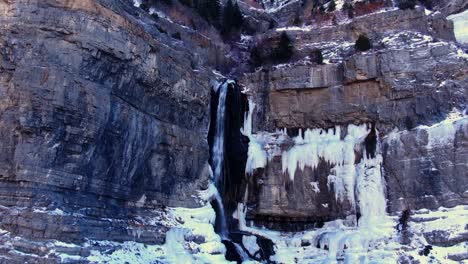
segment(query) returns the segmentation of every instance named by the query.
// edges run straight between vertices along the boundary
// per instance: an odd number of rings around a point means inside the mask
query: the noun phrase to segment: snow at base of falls
[[[244,223],[243,230],[272,239],[275,244],[275,253],[270,260],[279,263],[385,263],[416,263],[414,262],[398,262],[403,255],[419,263],[447,264],[454,263],[466,263],[466,261],[456,261],[449,259],[455,256],[465,256],[468,251],[468,241],[462,240],[468,216],[468,204],[449,208],[442,207],[433,211],[425,209],[412,211],[407,230],[412,234],[410,244],[400,244],[401,236],[395,227],[398,223],[398,216],[386,217],[384,221],[373,228],[355,226],[352,218],[327,222],[322,228],[292,233],[274,231],[246,224],[244,217],[240,220]],[[160,263],[168,264],[179,263],[232,263],[225,260],[224,256],[225,248],[220,239],[211,227],[215,217],[213,209],[208,205],[197,209],[179,208],[169,208],[157,222],[173,228],[167,234],[167,242],[163,245],[151,245],[129,241],[121,243],[112,241],[100,241],[90,240],[81,245],[51,240],[47,242],[47,248],[53,249],[50,254],[58,257],[65,263],[87,262],[96,263],[126,263],[137,264]],[[432,249],[427,256],[420,253],[429,244],[424,235],[432,232],[442,232],[453,238],[460,237],[460,241],[448,246],[431,245]],[[242,240],[244,247],[250,252],[255,252],[259,249],[256,236],[244,236]],[[0,237],[10,237],[10,241],[20,241],[25,238],[19,239],[7,231],[0,229]],[[79,252],[78,247],[90,248],[90,256],[75,255],[71,252]],[[241,216],[244,211],[243,204],[239,204],[236,217]],[[194,234],[201,235],[205,241],[193,242]],[[55,251],[54,247],[73,249],[69,251]],[[247,261],[243,263],[259,263],[254,261]],[[0,247],[8,247],[8,243]],[[306,246],[305,241],[311,244]]]
[[[392,252],[393,248],[387,248],[387,250],[382,250],[383,246],[392,246],[397,243],[391,240],[397,237],[396,232],[394,228],[396,220],[384,215],[374,226],[356,226],[354,217],[350,217],[345,220],[336,220],[325,223],[324,227],[316,229],[300,232],[280,232],[246,224],[244,204],[240,203],[236,212],[236,218],[238,218],[240,223],[239,229],[243,231],[265,237],[275,242],[275,254],[269,259],[278,263],[335,263],[339,260],[344,260],[344,263],[369,263],[369,261],[382,260],[388,262],[375,262],[378,263],[394,263],[396,252]],[[303,242],[309,242],[310,246],[303,246]]]
[[[420,252],[429,244],[424,237],[429,232],[445,232],[451,237],[460,236],[466,232],[465,228],[468,215],[468,206],[459,206],[452,208],[440,208],[435,211],[425,209],[412,212],[409,224],[409,230],[412,236],[411,243],[407,245],[401,244],[401,235],[395,227],[399,224],[399,216],[389,216],[381,217],[379,221],[367,226],[356,226],[354,217],[349,217],[344,220],[340,219],[328,222],[321,228],[314,229],[301,232],[281,232],[251,225],[245,222],[245,209],[243,204],[239,204],[236,215],[241,223],[240,229],[247,232],[268,238],[275,242],[275,254],[269,260],[279,263],[377,263],[381,264],[408,263],[412,262],[399,262],[402,257],[408,257],[421,263],[467,263],[450,260],[448,256],[463,256],[468,251],[468,241],[461,242],[452,246],[444,247],[432,245],[432,251],[426,256]]]
[[[146,245],[142,243],[130,242],[119,243],[108,241],[93,241],[93,243],[104,246],[113,246],[119,249],[106,253],[93,250],[87,259],[92,262],[97,263],[139,263],[143,264],[152,263],[213,263],[231,263],[226,261],[224,255],[226,250],[224,245],[221,241],[220,235],[216,234],[213,226],[216,218],[215,212],[208,203],[207,205],[200,208],[191,209],[187,208],[169,208],[165,214],[165,218],[160,223],[172,227],[166,234],[166,242],[162,245]],[[198,237],[203,238],[202,241],[197,243],[191,240],[190,237]]]

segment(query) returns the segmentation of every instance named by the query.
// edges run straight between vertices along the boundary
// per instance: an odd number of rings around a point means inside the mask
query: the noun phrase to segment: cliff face
[[[276,144],[280,151],[272,153],[266,169],[257,176],[263,182],[259,187],[259,195],[251,203],[261,205],[251,213],[290,219],[324,220],[350,214],[349,201],[337,202],[328,178],[333,171],[333,162],[325,160],[314,168],[296,171],[292,183],[285,175],[284,153],[296,145],[291,138],[305,129],[346,127],[350,124],[366,124],[375,128],[380,141],[391,135],[392,131],[407,131],[411,135],[415,133],[412,129],[419,125],[431,125],[443,119],[455,108],[463,112],[466,107],[467,63],[459,48],[453,44],[453,26],[450,22],[435,15],[427,17],[422,9],[408,11],[396,10],[359,17],[348,23],[326,28],[285,28],[262,36],[262,40],[256,40],[266,45],[276,39],[280,33],[285,32],[292,38],[296,52],[296,62],[246,74],[241,81],[252,94],[252,99],[256,104],[253,124],[259,136],[271,133],[278,129],[286,129],[290,132],[285,142],[271,137],[263,147],[268,148]],[[403,148],[400,142],[388,142],[390,149],[383,149],[383,170],[386,176],[390,212],[396,213],[406,209],[434,208],[466,203],[466,164],[458,162],[466,157],[464,133],[467,124],[462,122],[453,129],[456,137],[450,139],[443,152],[452,154],[436,156],[430,153],[439,151],[427,147],[427,139],[418,133],[416,143],[410,145],[403,143],[407,152],[394,151]],[[355,52],[352,38],[364,33],[371,38],[375,48],[365,52]],[[315,48],[321,48],[326,64],[318,65],[305,58]],[[322,190],[331,190],[318,192],[310,183],[315,183]],[[331,204],[324,209],[322,204]],[[341,140],[347,134],[342,133]],[[438,174],[432,178],[431,173]]]
[[[266,260],[265,245],[274,240],[273,262],[281,263],[326,258],[341,259],[333,249],[359,244],[353,240],[334,247],[331,232],[345,233],[364,222],[377,224],[369,212],[381,217],[389,213],[399,232],[384,242],[401,263],[408,263],[421,248],[430,244],[436,247],[454,246],[449,259],[460,260],[468,258],[457,250],[466,246],[467,228],[455,220],[466,216],[468,181],[468,126],[466,115],[468,62],[466,54],[456,42],[452,23],[445,16],[466,9],[466,1],[439,1],[430,14],[421,7],[411,10],[397,10],[389,0],[361,6],[354,19],[343,18],[339,6],[335,18],[318,16],[322,21],[291,26],[292,20],[309,21],[311,1],[241,2],[246,27],[255,34],[234,42],[222,37],[190,8],[175,1],[172,6],[160,5],[152,16],[131,1],[95,0],[71,1],[45,0],[0,0],[0,263],[131,261],[175,263],[181,260],[220,263],[227,250],[214,231],[214,211],[207,201],[218,193],[210,182],[209,128],[216,111],[210,104],[216,100],[211,88],[222,76],[217,69],[238,80],[235,95],[228,93],[227,109],[245,109],[245,96],[250,101],[241,137],[238,131],[226,131],[226,141],[237,146],[226,146],[225,177],[235,175],[236,179],[227,179],[229,207],[239,203],[239,208],[228,208],[231,228],[241,230],[238,242],[251,258]],[[283,32],[291,38],[294,54],[288,62],[250,69],[248,58],[253,45],[269,50],[276,45]],[[371,39],[374,48],[363,52],[354,50],[355,40],[363,33]],[[292,232],[307,229],[318,233],[292,233],[270,236],[274,231],[263,233],[254,226]],[[244,112],[228,113],[227,127],[238,127]],[[325,63],[317,64],[311,60],[312,50],[321,49]],[[447,206],[445,220],[439,223],[440,212],[427,212]],[[353,226],[345,229],[333,229],[335,224]],[[246,157],[246,176],[242,177]],[[246,95],[238,95],[240,86]]]
[[[215,79],[210,70],[205,70],[202,61],[195,67],[193,50],[211,47],[200,36],[184,35],[194,47],[188,48],[179,40],[167,36],[154,27],[148,15],[126,3],[111,1],[21,1],[1,1],[0,69],[0,188],[1,206],[0,227],[12,234],[37,239],[56,239],[79,242],[86,238],[97,239],[146,241],[150,243],[163,242],[165,229],[158,224],[146,226],[135,236],[138,223],[131,223],[131,219],[150,209],[165,206],[199,206],[193,197],[199,189],[206,188],[209,175],[207,134],[209,121],[210,82]],[[48,212],[58,210],[64,214],[54,215]],[[105,218],[116,219],[109,222]]]
[[[356,17],[351,21],[339,23],[333,26],[319,27],[312,25],[285,27],[260,35],[252,42],[266,50],[277,45],[280,34],[286,33],[290,37],[295,53],[289,63],[263,67],[243,76],[240,81],[245,87],[255,108],[251,109],[253,128],[248,163],[254,164],[247,176],[246,218],[256,223],[274,229],[291,231],[321,227],[323,223],[335,219],[362,218],[368,209],[364,199],[362,178],[372,178],[377,168],[385,181],[386,213],[399,216],[404,211],[424,209],[436,210],[441,207],[453,207],[468,203],[467,188],[466,140],[467,62],[465,53],[454,43],[453,24],[438,13],[426,14],[423,8],[417,6],[416,10],[389,10]],[[444,246],[466,240],[466,231],[450,235],[434,226],[434,230],[425,230],[424,237],[435,245]],[[374,48],[364,52],[356,51],[354,45],[359,35],[368,35]],[[313,49],[321,49],[325,63],[317,64],[311,59]],[[379,196],[365,188],[376,204]],[[322,239],[318,234],[312,244]]]

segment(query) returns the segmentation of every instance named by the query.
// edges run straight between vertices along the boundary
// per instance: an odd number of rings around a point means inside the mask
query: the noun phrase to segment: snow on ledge
[[[455,139],[456,132],[462,127],[468,124],[468,116],[464,113],[457,109],[453,109],[447,116],[443,121],[434,124],[430,126],[422,125],[416,127],[410,131],[416,131],[423,130],[427,132],[428,136],[428,142],[426,146],[429,149],[440,146],[444,146],[448,144],[453,144]],[[389,145],[394,141],[400,141],[400,136],[409,133],[408,130],[400,131],[396,129],[388,134],[384,139]]]

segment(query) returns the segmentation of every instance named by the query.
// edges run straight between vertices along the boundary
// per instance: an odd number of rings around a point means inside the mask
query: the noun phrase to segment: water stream
[[[235,82],[231,80],[226,80],[218,88],[218,102],[216,114],[216,125],[212,150],[213,181],[218,191],[214,198],[218,209],[217,215],[219,227],[218,232],[222,240],[227,241],[233,244],[235,250],[241,261],[248,260],[248,256],[240,245],[230,240],[229,235],[229,229],[227,225],[226,214],[223,203],[222,194],[224,190],[223,181],[223,174],[225,155],[225,129],[226,103],[229,85]]]

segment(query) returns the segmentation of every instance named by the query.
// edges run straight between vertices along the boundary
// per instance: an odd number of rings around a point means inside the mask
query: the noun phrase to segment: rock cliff
[[[143,225],[134,219],[139,215],[152,214],[149,210],[170,206],[199,206],[192,196],[200,189],[206,188],[209,175],[207,134],[209,121],[210,83],[216,76],[203,65],[210,57],[201,60],[194,57],[193,49],[208,50],[214,46],[200,35],[190,32],[183,35],[194,47],[188,48],[180,40],[174,39],[158,30],[149,15],[125,2],[116,1],[1,1],[0,6],[1,14],[0,54],[1,134],[0,174],[1,228],[13,235],[35,240],[58,239],[68,242],[80,243],[87,239],[124,241],[133,240],[151,243],[164,243],[165,228],[159,224]],[[23,245],[12,244],[12,250],[6,252],[6,259],[35,262],[33,255],[21,255]],[[42,256],[48,253],[31,242],[32,251]],[[182,28],[177,25],[170,25],[176,30]]]

